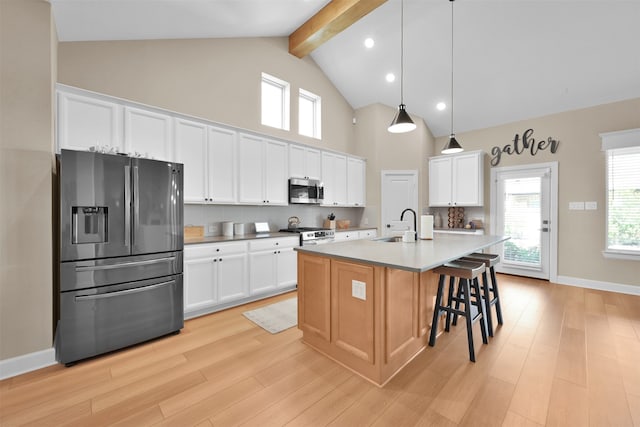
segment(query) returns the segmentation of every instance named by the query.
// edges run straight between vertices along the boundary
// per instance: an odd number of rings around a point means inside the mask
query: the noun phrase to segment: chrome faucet
[[[413,214],[414,236],[414,240],[418,241],[417,240],[417,223],[416,214],[414,210],[410,208],[406,208],[408,209],[403,210],[401,214],[400,221],[403,221],[404,214],[408,211],[412,212]]]

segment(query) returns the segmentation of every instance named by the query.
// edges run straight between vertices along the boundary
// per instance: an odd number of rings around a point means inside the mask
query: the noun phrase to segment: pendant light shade
[[[416,127],[415,123],[412,120],[407,112],[404,104],[400,104],[397,112],[393,120],[387,130],[392,133],[403,133],[411,131],[415,129]]]
[[[441,152],[443,154],[452,154],[460,152],[464,151],[463,150],[462,146],[460,145],[456,139],[454,134],[451,134],[450,137],[449,141],[447,143],[443,148]]]
[[[387,130],[392,133],[402,133],[409,132],[415,129],[417,127],[406,111],[406,107],[403,101],[403,82],[404,78],[403,67],[403,59],[404,19],[404,0],[402,0],[401,5],[401,81],[400,79],[401,87],[401,102],[398,108],[398,110],[393,120]]]
[[[451,131],[450,135],[449,140],[446,145],[442,148],[441,153],[444,154],[452,154],[460,152],[464,150],[458,142],[455,137],[453,122],[454,112],[454,95],[453,91],[454,87],[454,69],[453,52],[454,54],[453,43],[454,36],[453,25],[454,21],[453,16],[453,4],[454,0],[450,0],[451,4]]]

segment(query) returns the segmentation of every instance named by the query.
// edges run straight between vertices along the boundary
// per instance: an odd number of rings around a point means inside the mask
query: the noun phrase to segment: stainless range
[[[298,227],[296,228],[289,228],[279,230],[283,232],[299,233],[300,237],[300,246],[324,244],[334,242],[335,234],[334,230],[330,229],[311,227]]]

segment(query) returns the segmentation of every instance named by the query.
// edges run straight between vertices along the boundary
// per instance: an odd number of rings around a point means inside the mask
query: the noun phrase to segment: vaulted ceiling
[[[410,114],[422,117],[435,136],[447,135],[450,131],[451,79],[451,13],[454,8],[454,131],[461,132],[640,96],[640,0],[456,0],[404,0],[404,101]],[[355,109],[377,102],[396,107],[400,101],[400,68],[401,0],[175,0],[51,0],[60,41],[187,38],[276,37],[289,36],[291,51],[298,56],[310,55]],[[376,44],[365,49],[364,40],[370,36]],[[441,112],[435,108],[438,102],[446,102],[447,108]],[[389,72],[397,76],[391,84],[384,79]]]

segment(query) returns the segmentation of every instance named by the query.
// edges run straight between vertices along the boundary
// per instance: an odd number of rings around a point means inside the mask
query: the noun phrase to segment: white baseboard
[[[635,286],[631,285],[606,282],[592,280],[565,276],[557,276],[557,280],[555,283],[572,286],[607,291],[640,296],[640,286]]]
[[[47,349],[27,354],[4,360],[0,360],[0,380],[8,378],[56,364],[54,347]]]

